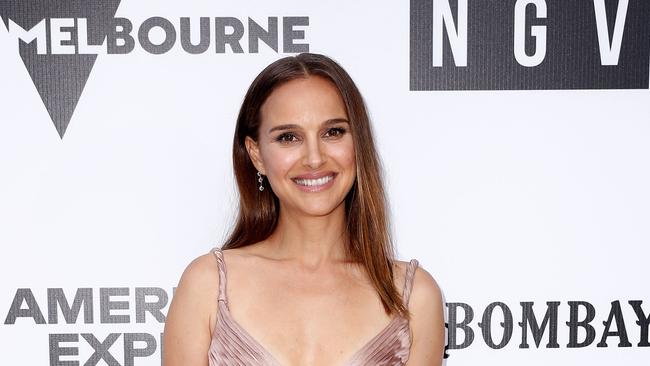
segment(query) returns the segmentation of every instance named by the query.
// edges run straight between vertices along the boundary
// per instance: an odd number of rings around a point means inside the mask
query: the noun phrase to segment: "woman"
[[[302,54],[277,60],[262,71],[249,88],[238,116],[233,149],[233,163],[240,196],[238,221],[224,245],[194,260],[183,273],[169,310],[164,333],[163,362],[165,366],[196,365],[323,365],[395,365],[424,366],[441,365],[444,345],[444,325],[441,294],[435,280],[413,260],[408,263],[395,260],[389,233],[388,217],[379,163],[364,102],[349,75],[333,60],[319,54]]]

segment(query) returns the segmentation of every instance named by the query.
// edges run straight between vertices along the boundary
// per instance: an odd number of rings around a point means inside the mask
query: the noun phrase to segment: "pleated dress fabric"
[[[209,350],[209,366],[283,366],[259,343],[231,317],[226,296],[226,268],[221,248],[215,248],[211,250],[216,257],[219,274],[219,289],[217,319]],[[390,366],[405,365],[409,357],[411,341],[408,320],[401,316],[395,316],[389,324],[345,362],[343,366]],[[403,302],[407,305],[411,291],[414,272],[418,265],[417,259],[412,259],[407,267],[403,292]]]

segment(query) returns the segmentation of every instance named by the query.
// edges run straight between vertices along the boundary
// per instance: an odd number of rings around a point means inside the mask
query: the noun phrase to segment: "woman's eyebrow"
[[[295,124],[285,124],[281,125],[275,126],[268,130],[268,134],[272,133],[272,132],[280,130],[299,129],[300,127],[299,125]]]
[[[296,124],[283,124],[281,125],[275,126],[271,128],[268,130],[268,134],[273,133],[271,132],[282,130],[299,129],[302,127]],[[339,123],[346,123],[350,124],[348,120],[344,118],[333,118],[327,120],[322,123],[322,126],[327,126]]]
[[[329,119],[325,121],[324,121],[322,125],[330,125],[343,122],[345,123],[349,123],[349,121],[345,118],[332,118],[334,119]]]

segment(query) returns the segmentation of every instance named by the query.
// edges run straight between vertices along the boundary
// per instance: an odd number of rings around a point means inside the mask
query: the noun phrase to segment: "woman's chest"
[[[376,291],[367,284],[357,279],[331,277],[320,281],[309,278],[290,278],[274,275],[270,275],[262,279],[251,276],[230,280],[227,288],[228,307],[227,311],[231,321],[244,331],[258,344],[278,359],[280,365],[343,365],[345,360],[349,360],[375,337],[389,326],[394,318],[389,317],[385,312]]]
[[[404,365],[408,358],[411,339],[408,321],[400,317],[394,317],[381,329],[355,342],[354,338],[346,337],[345,332],[352,327],[343,327],[340,332],[324,336],[321,329],[313,329],[319,336],[305,332],[298,336],[288,336],[292,331],[280,332],[273,338],[265,338],[266,333],[256,335],[250,332],[232,317],[225,302],[220,302],[217,325],[214,330],[210,353],[211,365],[254,365],[277,366],[306,365],[316,366],[325,365],[357,366],[366,365]]]

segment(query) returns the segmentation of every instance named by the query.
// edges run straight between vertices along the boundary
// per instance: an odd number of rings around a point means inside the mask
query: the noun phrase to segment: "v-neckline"
[[[225,299],[220,301],[224,301],[225,314],[229,319],[231,323],[253,343],[252,346],[256,348],[263,353],[270,357],[275,366],[285,366],[279,362],[275,356],[254,337],[238,322],[233,318],[228,305],[228,301]],[[405,319],[399,315],[392,318],[390,322],[374,336],[363,345],[346,360],[344,362],[341,366],[349,366],[352,361],[356,359],[359,354],[369,347],[390,328],[396,322]]]

